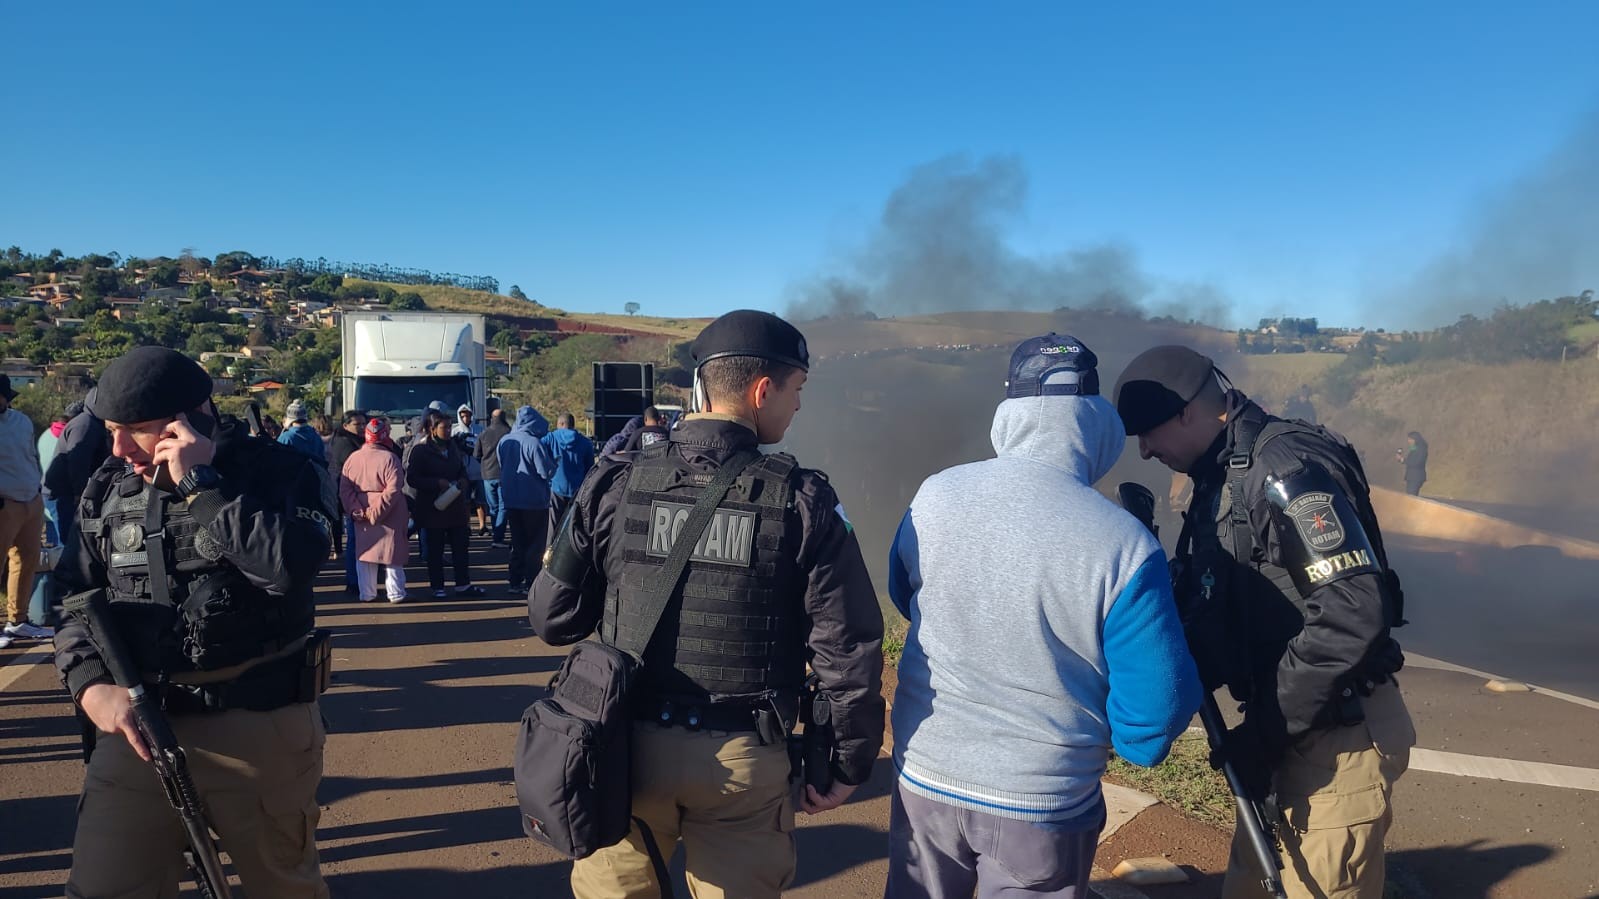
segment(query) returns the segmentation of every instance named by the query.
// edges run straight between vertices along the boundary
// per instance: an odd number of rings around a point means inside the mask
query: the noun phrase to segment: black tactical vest
[[[104,468],[90,483],[83,498],[81,528],[86,540],[91,541],[107,572],[107,596],[136,662],[146,673],[220,669],[273,653],[308,633],[315,617],[308,608],[301,615],[253,584],[223,558],[222,543],[196,521],[183,501],[150,489],[143,479],[130,472],[103,482]],[[164,599],[153,589],[148,536],[154,523],[163,533],[168,588]],[[151,517],[150,502],[160,503],[159,514]]]
[[[769,690],[797,693],[804,679],[802,608],[806,580],[797,563],[798,527],[789,520],[794,507],[791,477],[797,462],[787,454],[771,454],[751,464],[734,483],[696,547],[678,589],[669,602],[644,656],[640,692],[650,699],[699,702],[757,696]],[[628,475],[617,517],[622,532],[609,576],[601,634],[606,643],[642,628],[639,608],[651,578],[663,564],[684,521],[713,475],[691,468],[668,443],[641,450]]]
[[[1225,622],[1235,653],[1222,663],[1227,669],[1225,679],[1243,699],[1261,678],[1272,677],[1287,643],[1303,629],[1306,614],[1305,601],[1288,570],[1271,561],[1253,533],[1244,493],[1244,478],[1266,442],[1294,433],[1313,434],[1325,441],[1338,456],[1338,469],[1350,482],[1349,499],[1385,573],[1385,603],[1399,604],[1401,593],[1388,565],[1376,517],[1370,503],[1368,484],[1357,453],[1342,437],[1324,428],[1293,421],[1271,420],[1256,404],[1248,402],[1230,420],[1224,466],[1195,484],[1193,497],[1177,547],[1185,582],[1176,586],[1188,596],[1223,604],[1216,612]],[[1402,608],[1390,611],[1391,626],[1402,624]]]

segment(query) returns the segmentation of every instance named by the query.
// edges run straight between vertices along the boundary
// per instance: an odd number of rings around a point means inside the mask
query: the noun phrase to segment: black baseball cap
[[[209,399],[213,386],[211,378],[199,364],[181,353],[166,347],[146,346],[136,348],[112,361],[101,375],[97,387],[88,395],[87,406],[89,411],[102,420],[120,423],[135,423],[167,418],[198,408]]]
[[[1006,398],[1071,395],[1086,396],[1099,394],[1099,380],[1097,370],[1097,356],[1084,344],[1073,336],[1051,333],[1024,341],[1013,351],[1006,383]]]
[[[1176,345],[1154,347],[1139,355],[1125,369],[1115,387],[1115,404],[1124,424],[1125,433],[1129,436],[1144,434],[1179,414],[1213,376],[1215,369],[1212,359],[1188,347]]]
[[[691,347],[691,357],[696,367],[714,359],[737,356],[747,356],[767,359],[808,371],[809,355],[804,336],[796,327],[776,315],[758,310],[737,310],[723,315],[712,322],[697,336]]]

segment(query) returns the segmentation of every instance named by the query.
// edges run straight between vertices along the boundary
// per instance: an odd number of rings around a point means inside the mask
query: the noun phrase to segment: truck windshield
[[[365,413],[382,411],[392,418],[404,419],[421,414],[433,400],[442,401],[453,420],[455,411],[461,404],[469,404],[471,400],[470,383],[468,378],[391,378],[362,376],[357,380],[355,392],[355,408]]]

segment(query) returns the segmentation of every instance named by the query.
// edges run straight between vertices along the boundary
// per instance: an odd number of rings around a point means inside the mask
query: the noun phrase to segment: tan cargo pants
[[[664,857],[669,860],[679,839],[684,843],[688,886],[695,899],[762,899],[779,896],[795,875],[796,857],[792,836],[795,815],[788,782],[789,760],[784,745],[762,745],[754,734],[688,730],[637,722],[633,727],[633,815],[647,823]],[[662,893],[636,823],[626,840],[574,863],[570,882],[575,899],[658,899]]]
[[[0,511],[0,551],[5,551],[6,622],[20,623],[28,620],[28,609],[34,587],[34,577],[40,559],[44,522],[44,506],[42,496],[25,503],[7,499]]]
[[[315,839],[320,810],[315,795],[322,774],[325,733],[318,704],[294,704],[270,712],[230,711],[214,715],[171,717],[171,721],[224,852],[251,899],[326,899],[330,894],[320,875]],[[150,765],[137,757],[124,738],[102,733],[89,765],[79,806],[72,867],[65,893],[71,899],[170,899],[179,895],[179,878],[188,879],[181,856],[187,836]]]
[[[1382,899],[1385,883],[1384,839],[1392,822],[1391,788],[1408,767],[1410,751],[1416,739],[1412,721],[1397,686],[1390,681],[1364,700],[1364,723],[1318,732],[1291,748],[1273,778],[1283,821],[1277,822],[1284,868],[1279,874],[1289,899]],[[1265,897],[1246,841],[1237,827],[1223,890],[1224,899],[1255,899]]]

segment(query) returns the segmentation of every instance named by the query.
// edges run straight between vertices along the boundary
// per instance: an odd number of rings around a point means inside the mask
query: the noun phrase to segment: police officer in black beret
[[[1140,453],[1194,479],[1194,493],[1174,554],[1175,592],[1202,680],[1209,690],[1225,684],[1244,705],[1244,722],[1227,735],[1225,751],[1257,800],[1275,797],[1286,893],[1292,897],[1382,897],[1384,881],[1383,841],[1391,821],[1391,787],[1406,768],[1415,732],[1394,678],[1403,658],[1389,630],[1402,624],[1402,593],[1387,560],[1361,461],[1345,439],[1321,426],[1271,417],[1228,382],[1209,358],[1185,346],[1162,346],[1147,351],[1131,362],[1117,383],[1115,400],[1128,435],[1138,437]],[[1224,888],[1226,898],[1264,895],[1239,833]]]
[[[832,710],[831,789],[805,785],[800,807],[813,814],[839,806],[869,776],[882,742],[885,704],[880,694],[882,615],[857,542],[842,505],[823,474],[799,467],[789,454],[760,454],[759,445],[780,442],[798,409],[810,361],[804,338],[796,328],[774,315],[748,310],[729,313],[710,324],[693,343],[695,410],[671,431],[669,440],[643,449],[631,459],[606,458],[587,476],[563,522],[529,597],[532,627],[549,644],[572,644],[597,630],[605,642],[647,641],[633,715],[633,815],[645,823],[667,858],[680,837],[687,851],[686,873],[699,895],[776,898],[792,878],[796,864],[786,742],[809,663]],[[570,883],[578,899],[660,895],[641,829],[636,825],[626,840],[575,863]],[[661,569],[695,503],[723,466],[745,465],[700,538],[656,628],[641,609],[653,574]]]
[[[88,409],[111,432],[111,456],[91,477],[79,505],[79,534],[56,573],[66,594],[104,588],[119,634],[169,718],[221,843],[251,896],[326,897],[314,840],[325,735],[317,700],[321,633],[313,633],[313,580],[330,547],[331,494],[325,470],[291,448],[250,436],[241,421],[218,418],[208,374],[192,360],[166,347],[141,347],[108,365]],[[128,691],[114,687],[86,622],[74,615],[55,635],[57,669],[71,696],[102,733],[87,766],[67,894],[72,897],[176,895],[187,836],[147,762],[149,756],[129,713]]]

